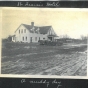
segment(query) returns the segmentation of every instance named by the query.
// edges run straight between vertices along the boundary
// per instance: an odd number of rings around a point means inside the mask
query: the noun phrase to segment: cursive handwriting
[[[58,2],[47,2],[47,5],[45,6],[56,6],[56,7],[60,6],[60,3]]]
[[[25,79],[21,79],[21,83],[25,83],[27,81]]]
[[[33,4],[35,3],[25,2],[19,2],[18,1],[17,6],[21,7],[20,6],[28,7],[29,6],[33,6],[31,7],[36,6],[42,6],[44,5],[40,3],[42,2],[37,3]]]
[[[18,2],[17,5],[18,6],[23,6],[23,3],[22,2]]]
[[[48,88],[49,84],[49,81],[45,80],[41,80],[39,81],[30,81],[30,83],[35,84],[46,84]]]
[[[44,3],[40,2],[36,3],[25,1],[27,2],[23,2],[19,1],[17,4],[17,6],[21,7],[22,6],[26,7],[30,6],[35,7],[33,6],[41,7],[45,6],[45,7],[49,6],[48,7],[52,6],[53,7],[59,7],[60,5],[60,4],[57,0],[57,2],[52,1],[54,2],[48,2]]]
[[[57,81],[56,79],[52,81],[52,84],[57,84],[57,88],[59,88],[61,85],[62,87],[61,82],[62,81]]]
[[[25,79],[21,79],[21,83],[26,83],[27,82],[31,84],[45,84],[47,87],[48,88],[50,84],[51,85],[56,85],[56,88],[60,88],[58,87],[62,86],[61,83],[61,81],[57,81],[56,79],[51,81],[45,80],[44,79],[40,80],[31,80],[29,81]]]

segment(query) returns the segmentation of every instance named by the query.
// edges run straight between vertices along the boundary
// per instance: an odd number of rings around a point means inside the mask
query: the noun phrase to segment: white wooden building
[[[31,22],[31,25],[23,24],[22,24],[17,28],[13,37],[12,36],[12,41],[15,42],[28,42],[26,43],[34,42],[35,43],[39,41],[40,40],[49,40],[53,41],[56,36],[57,38],[57,36],[52,27],[53,26],[43,26],[39,27],[34,25],[34,22]]]

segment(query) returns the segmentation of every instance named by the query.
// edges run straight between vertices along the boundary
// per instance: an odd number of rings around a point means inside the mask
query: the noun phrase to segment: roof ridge
[[[37,30],[39,28],[40,35],[41,34],[46,34],[50,28],[51,27],[53,26],[50,25],[48,26],[39,26],[41,27],[37,26],[34,26],[35,29],[33,30]],[[31,32],[33,31],[29,30],[33,28],[33,26],[32,25],[24,24],[22,25],[24,26]]]
[[[51,25],[47,26],[33,26],[36,27],[51,27]],[[25,25],[30,26],[32,25],[22,23],[22,25]]]
[[[52,27],[50,26],[38,26],[41,27]]]
[[[23,24],[22,25],[32,26],[33,25]],[[39,26],[35,26],[33,27],[37,27]]]

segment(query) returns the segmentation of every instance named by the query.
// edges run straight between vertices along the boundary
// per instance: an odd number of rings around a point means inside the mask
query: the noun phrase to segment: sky
[[[2,38],[5,38],[9,36],[9,35],[13,35],[15,31],[22,23],[31,25],[31,22],[34,22],[34,25],[37,26],[52,26],[57,35],[60,36],[67,35],[72,38],[80,38],[81,35],[85,35],[84,36],[88,35],[88,8],[87,10],[83,9],[68,9],[52,8],[53,9],[47,8],[16,8],[18,7],[14,8],[10,7],[11,8],[4,8],[6,7],[2,8]]]

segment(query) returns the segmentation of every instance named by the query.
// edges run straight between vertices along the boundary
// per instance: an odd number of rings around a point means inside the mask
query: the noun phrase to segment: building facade
[[[31,22],[31,25],[23,24],[20,25],[15,32],[14,36],[12,37],[12,41],[15,42],[23,42],[27,43],[25,42],[29,43],[34,42],[35,43],[39,41],[40,40],[48,40],[53,41],[56,36],[57,36],[52,27],[53,26],[41,26],[43,27],[34,26],[34,22]]]

